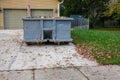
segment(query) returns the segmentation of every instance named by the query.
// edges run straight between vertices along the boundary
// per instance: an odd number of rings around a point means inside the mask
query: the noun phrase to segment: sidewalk
[[[120,80],[120,66],[118,65],[110,65],[108,66],[104,66],[88,67],[81,67],[65,68],[60,68],[48,69],[44,69],[46,68],[39,70],[40,69],[34,70],[30,70],[14,71],[0,71],[0,80]]]

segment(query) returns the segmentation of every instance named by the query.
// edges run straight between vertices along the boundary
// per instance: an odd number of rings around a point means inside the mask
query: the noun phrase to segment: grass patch
[[[73,29],[71,33],[72,33],[73,42],[77,45],[82,46],[84,45],[87,50],[99,63],[104,64],[120,64],[120,31],[108,31],[92,30],[85,30],[77,29]]]

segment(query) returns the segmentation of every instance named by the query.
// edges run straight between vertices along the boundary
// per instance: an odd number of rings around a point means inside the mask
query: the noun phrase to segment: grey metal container
[[[25,18],[23,19],[24,27],[24,42],[45,42],[49,40],[49,41],[54,42],[68,42],[72,41],[71,36],[71,20],[72,22],[73,18]]]

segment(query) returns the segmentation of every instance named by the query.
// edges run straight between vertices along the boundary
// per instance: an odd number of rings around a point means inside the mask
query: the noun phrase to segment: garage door
[[[32,14],[32,16],[53,16],[53,10],[31,10]]]
[[[4,19],[5,24],[4,22],[5,28],[6,29],[19,29],[23,28],[23,24],[22,19],[24,17],[26,17],[26,10],[5,10],[4,15],[4,17],[5,21]]]
[[[26,11],[27,10],[5,10],[4,15],[4,21],[5,29],[22,29],[23,27],[23,23],[22,18],[26,17],[27,16]],[[35,10],[31,10],[32,17],[33,16],[53,16],[53,10],[52,9],[48,10],[50,9],[46,10],[48,9],[43,10],[39,9],[33,9]]]

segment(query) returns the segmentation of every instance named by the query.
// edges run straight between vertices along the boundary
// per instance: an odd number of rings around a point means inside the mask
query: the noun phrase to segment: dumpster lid
[[[72,18],[23,18],[23,20],[75,20]]]

